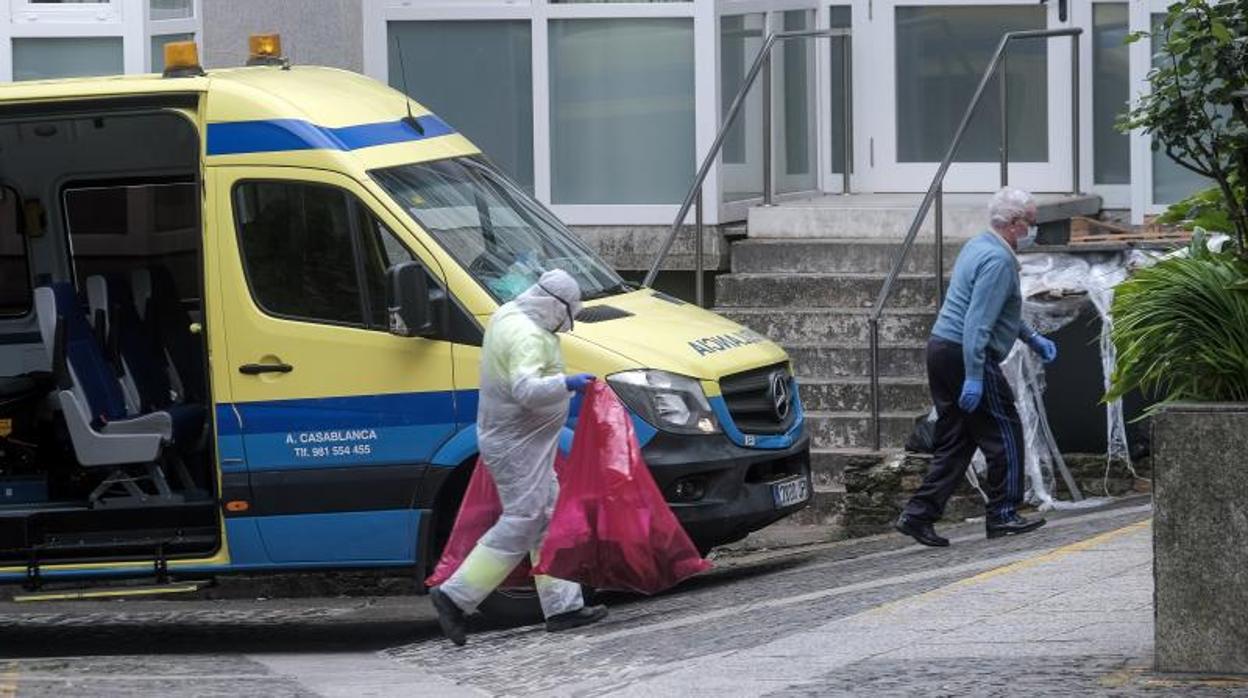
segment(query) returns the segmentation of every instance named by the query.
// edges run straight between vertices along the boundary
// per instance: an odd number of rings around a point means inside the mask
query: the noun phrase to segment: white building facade
[[[245,36],[251,32],[278,31],[295,63],[329,63],[364,73],[408,91],[480,145],[495,162],[572,225],[669,225],[767,33],[829,27],[850,29],[848,72],[844,68],[845,38],[787,41],[773,51],[771,109],[773,178],[778,200],[842,191],[846,139],[851,149],[851,193],[925,191],[1003,32],[1079,27],[1077,58],[1067,36],[1013,44],[1005,62],[1009,183],[1039,192],[1083,191],[1101,195],[1106,208],[1130,209],[1137,222],[1201,186],[1199,181],[1151,149],[1147,135],[1118,133],[1112,125],[1131,96],[1144,90],[1153,52],[1148,40],[1126,46],[1128,32],[1148,30],[1165,11],[1165,0],[653,0],[189,0],[0,0],[0,80],[160,70],[163,42],[191,38],[202,41],[208,66],[242,64]],[[738,221],[762,198],[763,104],[761,85],[756,83],[705,184],[706,223]],[[945,182],[946,191],[992,191],[1000,182],[1001,106],[999,85],[994,77]],[[1072,110],[1078,102],[1079,153],[1075,168]]]

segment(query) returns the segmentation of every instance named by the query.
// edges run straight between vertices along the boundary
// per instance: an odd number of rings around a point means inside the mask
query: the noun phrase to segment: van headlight
[[[624,403],[648,423],[666,431],[689,434],[710,434],[719,432],[720,428],[707,400],[701,385],[697,380],[684,376],[657,370],[631,370],[607,376],[607,381]]]

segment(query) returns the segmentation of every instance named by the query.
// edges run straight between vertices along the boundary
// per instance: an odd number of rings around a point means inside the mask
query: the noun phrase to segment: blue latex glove
[[[1057,348],[1055,343],[1042,335],[1038,333],[1034,333],[1027,339],[1027,343],[1032,349],[1041,359],[1043,363],[1048,364],[1053,362],[1057,356]]]
[[[970,413],[975,411],[980,404],[983,394],[983,380],[967,378],[964,382],[961,394],[958,401],[959,407],[965,412]]]
[[[595,380],[595,376],[587,373],[581,373],[565,377],[565,385],[570,392],[583,393],[587,386]]]

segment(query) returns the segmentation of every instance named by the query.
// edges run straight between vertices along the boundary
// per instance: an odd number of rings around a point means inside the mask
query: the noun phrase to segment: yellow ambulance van
[[[800,399],[785,352],[762,336],[662,292],[630,285],[585,247],[554,215],[497,170],[453,127],[388,86],[346,71],[293,65],[262,49],[248,68],[200,70],[192,43],[169,46],[166,74],[22,83],[0,86],[0,582],[22,581],[53,599],[57,585],[154,577],[157,591],[231,572],[397,567],[422,578],[447,537],[476,455],[478,365],[483,329],[492,313],[549,268],[563,268],[579,281],[587,306],[562,340],[569,370],[602,376],[631,410],[646,461],[674,511],[700,549],[731,542],[806,505],[810,496],[809,447]]]

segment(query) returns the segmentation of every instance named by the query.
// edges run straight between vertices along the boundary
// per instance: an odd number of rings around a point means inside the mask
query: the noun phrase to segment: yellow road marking
[[[915,601],[933,599],[976,584],[1004,575],[1013,573],[1064,557],[1073,553],[1081,552],[1147,527],[1151,524],[1151,518],[1057,548],[1036,556],[1001,566],[923,593],[886,603],[869,610],[865,614],[873,614],[887,612],[898,606],[907,605]]]
[[[0,673],[0,698],[15,698],[17,695],[17,689],[19,672],[16,668]]]
[[[36,592],[24,594],[16,594],[11,598],[15,602],[82,600],[97,598],[118,598],[194,592],[202,588],[204,584],[200,582],[189,582],[147,587],[87,589],[46,592]]]

